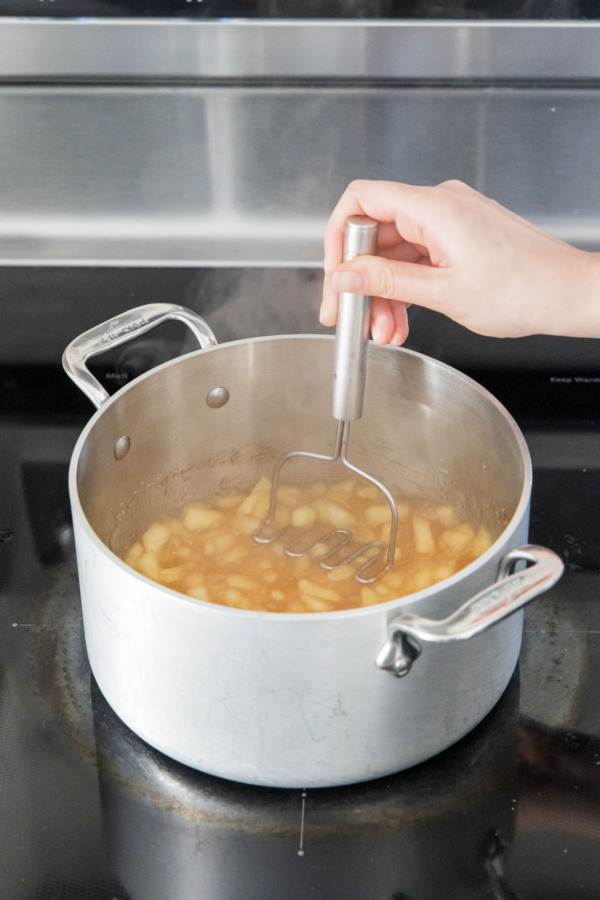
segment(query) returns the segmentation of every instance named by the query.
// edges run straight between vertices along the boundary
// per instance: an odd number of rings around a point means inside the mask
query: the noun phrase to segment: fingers
[[[329,256],[341,263],[344,225],[347,218],[353,215],[367,215],[377,220],[380,224],[380,239],[383,244],[397,228],[399,218],[407,228],[407,234],[402,231],[403,237],[411,241],[414,239],[423,244],[421,231],[405,217],[403,211],[423,202],[423,198],[431,188],[410,186],[392,182],[362,180],[352,182],[339,200],[331,215],[325,231],[325,257]]]
[[[408,303],[420,301],[416,296],[406,297],[401,293],[406,275],[402,278],[392,264],[394,260],[429,266],[431,239],[427,237],[428,231],[427,216],[434,215],[440,204],[432,203],[432,194],[437,188],[419,187],[390,182],[356,181],[350,184],[338,202],[326,227],[324,242],[325,253],[324,262],[325,276],[319,322],[329,327],[335,324],[337,317],[338,292],[344,290],[389,299],[400,299]],[[369,215],[379,222],[378,253],[387,262],[369,264],[368,276],[362,282],[349,276],[343,287],[332,283],[331,279],[343,258],[344,227],[347,217],[358,214]],[[401,343],[407,336],[406,306],[395,309],[387,305],[385,313],[382,307],[376,306],[378,313],[373,319],[374,337],[378,342],[387,332],[390,340]],[[348,272],[367,274],[361,257],[361,263],[345,264]],[[470,190],[459,182],[453,183],[447,194],[460,193],[461,189]]]
[[[374,342],[381,345],[386,344],[390,341],[395,329],[395,324],[389,301],[379,298],[373,298],[371,306],[371,332]]]
[[[390,344],[398,346],[404,343],[408,336],[409,329],[406,304],[398,301],[389,301],[378,297],[373,299],[371,310],[371,332],[374,342],[378,344]]]
[[[450,208],[460,202],[462,193],[478,195],[460,182],[449,182],[445,185],[433,187],[408,185],[394,182],[358,180],[351,183],[338,202],[331,215],[325,230],[324,241],[326,275],[330,275],[343,260],[343,237],[345,222],[348,217],[357,214],[370,216],[380,223],[378,242],[379,252],[402,241],[418,246],[423,256],[430,247],[432,237],[439,227],[439,221],[447,216]]]
[[[408,326],[406,310],[409,305],[414,304],[444,312],[444,286],[448,283],[450,271],[421,264],[394,260],[378,257],[360,256],[350,262],[344,263],[328,278],[324,279],[323,296],[319,318],[321,324],[330,327],[336,324],[339,292],[357,293],[373,297],[371,324],[373,339],[378,343],[391,343],[398,345],[404,342],[408,334]]]
[[[319,314],[319,322],[326,327],[331,327],[335,325],[337,321],[338,305],[338,293],[333,290],[328,279],[324,279],[323,296]]]
[[[448,282],[449,270],[379,257],[361,256],[338,267],[327,281],[329,282],[328,296],[338,294],[345,291],[411,304],[437,309],[441,303],[440,282]]]
[[[379,297],[375,297],[372,302],[371,313],[371,332],[374,342],[382,345],[388,343],[398,347],[406,341],[409,331],[407,311],[407,304],[397,301],[392,301]],[[337,319],[338,295],[332,291],[328,302],[323,302],[320,313],[320,323],[328,327],[335,326]]]
[[[389,340],[389,343],[395,346],[399,346],[403,344],[408,337],[409,331],[408,317],[407,313],[408,305],[400,301],[390,302],[390,305],[395,325],[393,334]]]

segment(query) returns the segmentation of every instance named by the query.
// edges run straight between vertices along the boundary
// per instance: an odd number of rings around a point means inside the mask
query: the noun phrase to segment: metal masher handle
[[[367,355],[370,321],[371,296],[344,293],[340,293],[336,333],[332,411],[333,417],[340,421],[354,421],[362,416],[367,364]],[[344,248],[344,261],[348,261],[360,255],[372,255],[376,253],[377,244],[378,222],[362,214],[348,217],[345,227]]]

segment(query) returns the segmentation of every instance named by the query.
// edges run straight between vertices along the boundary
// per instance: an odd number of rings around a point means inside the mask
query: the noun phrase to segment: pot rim
[[[520,524],[529,506],[532,483],[532,466],[528,446],[518,424],[502,403],[489,391],[469,376],[447,364],[408,348],[388,345],[376,345],[377,351],[407,354],[449,371],[481,395],[497,409],[509,425],[519,449],[523,465],[523,481],[520,498],[512,517],[494,543],[477,559],[451,576],[423,590],[369,606],[324,612],[302,613],[290,613],[240,609],[193,598],[167,587],[141,574],[128,565],[101,540],[92,527],[82,507],[77,486],[77,471],[82,449],[96,423],[107,408],[117,402],[125,392],[135,388],[142,381],[159,374],[162,370],[198,355],[212,354],[226,348],[269,341],[314,339],[329,341],[335,340],[335,335],[307,334],[261,336],[227,342],[187,353],[159,365],[137,377],[110,397],[92,416],[85,426],[76,443],[70,461],[68,482],[70,499],[74,520],[76,514],[87,537],[99,552],[107,556],[127,575],[139,580],[158,592],[170,602],[177,601],[220,616],[229,615],[276,622],[338,620],[365,617],[377,611],[393,615],[405,607],[413,609],[421,600],[431,600],[467,578],[495,556],[500,547]]]

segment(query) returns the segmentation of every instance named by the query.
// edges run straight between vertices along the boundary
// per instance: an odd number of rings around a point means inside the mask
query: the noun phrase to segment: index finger
[[[326,276],[330,275],[343,260],[344,227],[347,217],[354,215],[366,215],[380,222],[379,247],[384,248],[390,246],[400,238],[423,247],[426,245],[421,217],[409,211],[414,210],[418,201],[418,208],[423,216],[423,204],[427,202],[431,188],[407,185],[394,182],[358,180],[350,183],[333,210],[326,227],[324,235],[324,255]]]

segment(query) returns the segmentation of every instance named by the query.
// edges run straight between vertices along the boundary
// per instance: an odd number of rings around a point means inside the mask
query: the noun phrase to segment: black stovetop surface
[[[566,573],[556,587],[527,608],[521,661],[505,695],[481,725],[454,747],[421,766],[378,781],[338,789],[276,790],[239,785],[186,769],[147,746],[121,723],[103,699],[90,674],[83,639],[66,482],[68,462],[75,440],[91,412],[58,369],[47,368],[44,382],[31,367],[6,366],[0,376],[0,900],[310,900],[441,900],[596,900],[600,895],[600,558],[600,428],[582,406],[579,416],[531,419],[528,405],[514,407],[532,451],[534,475],[530,539],[555,549],[565,561]],[[502,377],[489,374],[490,386],[510,392],[513,375]]]
[[[146,18],[208,20],[288,19],[389,20],[461,20],[470,21],[493,20],[517,21],[521,20],[592,20],[600,17],[600,11],[594,0],[151,0],[39,0],[0,0],[0,16],[13,16],[33,18]]]

